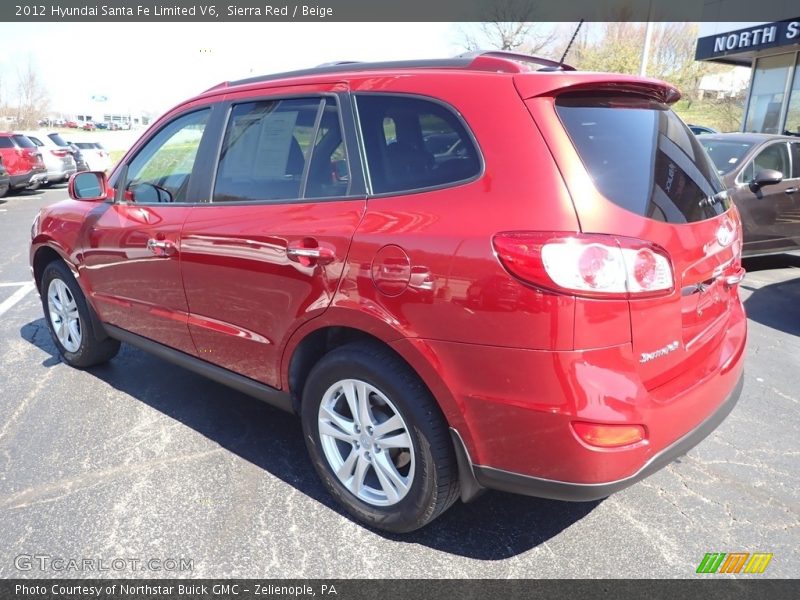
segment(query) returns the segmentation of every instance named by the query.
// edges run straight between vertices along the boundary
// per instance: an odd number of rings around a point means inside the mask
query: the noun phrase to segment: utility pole
[[[647,67],[650,50],[653,20],[653,0],[650,0],[649,4],[648,17],[645,32],[645,37],[640,66],[640,76],[646,76]]]

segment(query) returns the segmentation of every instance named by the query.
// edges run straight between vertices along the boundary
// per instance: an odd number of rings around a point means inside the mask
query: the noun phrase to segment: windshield
[[[695,136],[668,106],[635,95],[583,93],[561,95],[556,102],[556,110],[598,191],[618,206],[645,217],[671,223],[688,223],[712,218],[728,209],[728,203],[719,194],[724,188],[712,163]]]
[[[700,142],[712,160],[719,174],[726,174],[732,171],[740,162],[754,144],[751,143],[728,141],[723,141],[705,138],[699,138]]]

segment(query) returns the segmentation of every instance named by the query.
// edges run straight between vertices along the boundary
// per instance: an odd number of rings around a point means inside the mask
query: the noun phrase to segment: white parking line
[[[28,284],[32,282],[28,281],[20,281],[22,282],[1,283],[0,284],[0,288],[5,287],[20,287]]]
[[[16,304],[24,298],[27,294],[33,290],[35,286],[33,282],[26,282],[7,299],[0,304],[0,317],[4,314]]]

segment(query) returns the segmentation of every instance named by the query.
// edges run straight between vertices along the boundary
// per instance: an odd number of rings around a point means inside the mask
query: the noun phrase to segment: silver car
[[[46,177],[46,181],[51,184],[67,181],[71,175],[77,171],[77,166],[72,154],[69,150],[58,145],[48,136],[46,132],[25,132],[24,134],[37,146],[42,157],[47,170]]]

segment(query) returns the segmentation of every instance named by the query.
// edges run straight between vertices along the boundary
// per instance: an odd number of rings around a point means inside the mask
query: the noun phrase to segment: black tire
[[[408,532],[421,528],[439,516],[455,502],[459,493],[457,465],[446,421],[431,394],[416,374],[392,352],[376,343],[356,342],[337,348],[325,355],[311,370],[303,391],[301,415],[305,440],[313,465],[331,495],[356,519],[370,527],[396,533]],[[414,477],[409,472],[410,488],[400,500],[388,506],[378,506],[361,499],[343,484],[334,472],[322,446],[319,429],[320,406],[327,391],[338,382],[348,379],[360,380],[375,388],[389,400],[406,425],[413,447]],[[354,443],[352,451],[360,452],[358,444]],[[343,442],[346,453],[350,446]],[[375,452],[382,451],[375,445]]]
[[[71,366],[78,368],[86,368],[106,362],[112,358],[119,352],[120,342],[95,331],[92,309],[87,303],[80,287],[69,269],[63,261],[55,261],[48,264],[45,268],[42,276],[40,294],[46,321],[54,342],[64,361]],[[68,350],[59,339],[52,320],[48,297],[50,286],[54,280],[59,280],[65,284],[77,307],[80,332],[80,345],[73,351]]]

